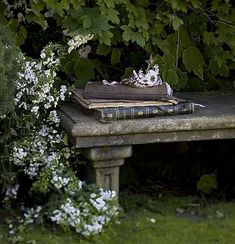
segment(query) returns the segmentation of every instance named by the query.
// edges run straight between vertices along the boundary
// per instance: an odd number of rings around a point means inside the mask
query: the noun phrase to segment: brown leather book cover
[[[135,100],[155,100],[163,98],[169,98],[168,93],[167,84],[163,82],[163,84],[158,86],[141,88],[128,86],[123,84],[118,83],[114,85],[105,85],[101,82],[88,82],[85,88],[84,94],[84,98],[87,99],[114,99]]]
[[[80,89],[74,89],[76,90],[72,91],[72,95],[71,97],[74,102],[78,104],[87,109],[107,108],[116,107],[137,107],[152,106],[165,105],[169,105],[176,104],[181,101],[178,98],[166,100],[152,100],[148,101],[142,100],[141,101],[135,100],[123,100],[117,99],[119,100],[103,99],[85,99],[84,96],[84,90]]]

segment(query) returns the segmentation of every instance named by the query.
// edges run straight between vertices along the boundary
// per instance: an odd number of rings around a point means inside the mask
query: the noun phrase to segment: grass
[[[125,210],[125,212],[121,218],[120,223],[115,223],[108,227],[102,234],[95,236],[89,240],[83,239],[72,231],[70,233],[47,226],[42,226],[35,229],[29,230],[24,234],[25,240],[32,240],[27,243],[36,244],[60,244],[64,243],[71,244],[79,243],[86,244],[90,243],[105,244],[164,244],[192,244],[196,243],[209,244],[231,244],[235,243],[235,203],[231,202],[221,202],[214,204],[198,204],[198,199],[191,197],[171,197],[159,199],[155,199],[145,195],[137,195],[121,194],[120,201]],[[0,228],[0,242],[4,244],[7,242],[6,226],[2,224]]]

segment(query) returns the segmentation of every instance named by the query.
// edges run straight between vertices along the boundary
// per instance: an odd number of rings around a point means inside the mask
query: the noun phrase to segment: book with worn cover
[[[108,99],[141,100],[159,100],[157,99],[172,97],[168,95],[169,93],[169,85],[163,81],[162,85],[155,86],[151,87],[133,87],[125,85],[126,84],[117,83],[113,85],[106,85],[101,82],[88,82],[86,85],[84,93],[84,98],[87,99]]]
[[[102,122],[111,122],[117,120],[130,119],[145,118],[168,115],[186,114],[193,113],[194,111],[194,103],[186,102],[183,103],[181,103],[173,105],[166,105],[150,106],[140,107],[118,108],[107,108],[95,109],[94,108],[93,113],[96,118],[97,119]]]
[[[82,106],[83,108],[88,109],[108,108],[119,107],[127,108],[128,107],[143,107],[150,106],[169,105],[176,104],[180,102],[183,102],[184,100],[179,98],[173,97],[166,98],[162,98],[158,100],[147,101],[143,100],[121,100],[101,99],[85,99],[84,96],[84,90],[81,89],[77,89],[72,92],[72,100],[76,103]]]

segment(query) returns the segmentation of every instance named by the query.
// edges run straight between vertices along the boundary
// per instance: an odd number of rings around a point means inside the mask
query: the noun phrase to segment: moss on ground
[[[136,195],[122,194],[120,198],[121,204],[126,211],[121,218],[119,223],[114,223],[110,226],[101,234],[96,236],[89,240],[82,239],[73,232],[66,232],[47,226],[43,226],[24,233],[25,240],[32,240],[27,243],[38,244],[60,244],[65,243],[69,244],[78,243],[86,244],[90,243],[105,244],[144,244],[185,244],[208,243],[231,244],[235,243],[235,202],[221,202],[210,204],[201,203],[199,199],[191,197],[171,197],[159,199],[155,199],[144,195]],[[6,226],[2,224],[0,231],[0,243],[8,243],[6,238]]]

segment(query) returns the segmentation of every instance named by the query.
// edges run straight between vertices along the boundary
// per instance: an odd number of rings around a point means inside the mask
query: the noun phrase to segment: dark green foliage
[[[88,80],[101,79],[120,80],[125,73],[127,67],[131,69],[146,68],[145,62],[151,52],[159,65],[163,78],[172,85],[175,90],[200,90],[232,88],[235,65],[234,53],[235,43],[235,9],[231,0],[214,0],[210,1],[200,0],[189,0],[185,1],[179,0],[158,1],[148,0],[141,1],[117,0],[99,0],[95,1],[75,0],[60,1],[46,0],[29,0],[27,5],[16,8],[10,7],[14,14],[8,14],[9,27],[16,32],[18,45],[24,43],[28,35],[33,36],[31,25],[36,25],[42,29],[36,33],[37,39],[31,40],[34,46],[38,39],[47,39],[48,35],[44,36],[43,31],[57,24],[57,32],[67,29],[74,35],[91,33],[96,35],[96,40],[91,41],[92,51],[88,62],[78,58],[74,59],[67,58],[65,72],[72,80],[76,80],[78,85],[83,86]],[[2,4],[2,13],[7,8]],[[19,20],[19,16],[23,16],[25,21]],[[61,38],[56,41],[67,41]],[[38,33],[41,33],[42,37],[38,38]],[[133,59],[137,53],[138,57]],[[56,33],[55,27],[53,33]]]
[[[17,72],[17,68],[19,65],[19,49],[15,46],[14,41],[14,39],[12,35],[6,28],[0,26],[0,116],[4,115],[13,110],[14,106],[14,86],[15,86],[14,82],[16,79]]]

